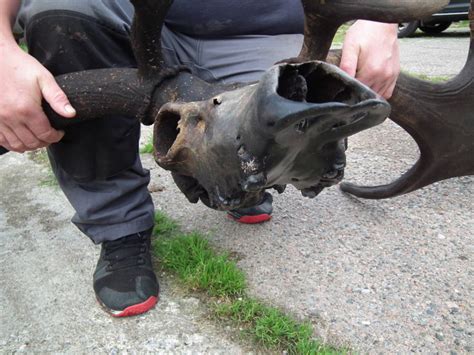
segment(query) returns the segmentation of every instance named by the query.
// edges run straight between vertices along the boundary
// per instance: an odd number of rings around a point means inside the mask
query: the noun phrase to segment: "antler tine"
[[[339,26],[348,21],[358,19],[363,19],[382,22],[395,23],[411,21],[426,17],[439,10],[448,4],[450,0],[360,0],[356,1],[340,0],[302,0],[305,16],[304,41],[302,49],[298,57],[298,61],[315,60],[324,60],[327,55],[333,39]]]
[[[131,33],[132,46],[139,71],[139,75],[144,78],[159,75],[164,66],[164,61],[161,48],[161,32],[165,18],[174,0],[131,0],[135,10]]]
[[[474,175],[474,26],[474,0],[471,0],[470,20],[471,40],[469,55],[465,66],[459,75],[450,81],[442,84],[434,84],[404,75],[400,77],[393,97],[390,101],[392,108],[392,113],[390,118],[403,128],[415,139],[420,149],[420,158],[412,168],[397,180],[387,185],[372,187],[362,187],[346,183],[341,185],[341,189],[358,197],[376,199],[392,197],[410,192],[435,182],[453,177],[468,175]]]

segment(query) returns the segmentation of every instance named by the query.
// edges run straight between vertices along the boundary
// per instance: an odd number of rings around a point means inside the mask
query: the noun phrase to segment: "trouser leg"
[[[61,142],[50,147],[49,153],[56,176],[60,185],[76,212],[72,222],[96,243],[106,240],[111,240],[150,228],[153,224],[153,204],[147,189],[149,174],[141,165],[138,152],[139,122],[126,117],[108,117],[97,121],[85,123],[67,130],[64,138]],[[24,1],[20,14],[20,22],[24,27],[29,51],[55,75],[80,70],[111,67],[130,67],[135,66],[129,38],[129,31],[133,9],[128,1],[46,1]]]
[[[73,179],[63,170],[56,166],[54,159],[51,159],[53,169],[62,189],[76,211],[72,221],[83,233],[87,235],[96,243],[117,239],[124,236],[149,229],[153,226],[154,206],[147,188],[150,178],[149,171],[143,168],[138,157],[133,165],[120,173],[110,178],[98,181],[94,180],[87,182],[78,182]]]

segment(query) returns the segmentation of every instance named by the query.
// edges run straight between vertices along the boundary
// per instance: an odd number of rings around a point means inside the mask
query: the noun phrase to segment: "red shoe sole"
[[[252,216],[243,216],[239,218],[237,218],[229,214],[227,214],[228,217],[233,220],[240,223],[247,224],[257,224],[262,223],[268,221],[272,218],[272,216],[268,214],[263,214]]]
[[[99,301],[101,305],[106,311],[108,313],[114,317],[118,318],[123,317],[128,317],[138,315],[144,313],[148,311],[155,306],[159,298],[155,296],[151,296],[145,301],[139,304],[136,304],[128,307],[123,310],[119,311],[113,310],[106,307],[103,303]]]

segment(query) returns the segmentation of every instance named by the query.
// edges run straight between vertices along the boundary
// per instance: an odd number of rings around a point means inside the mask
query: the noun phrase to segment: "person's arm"
[[[66,96],[54,79],[51,73],[34,58],[23,51],[16,43],[12,32],[12,28],[20,5],[20,0],[2,0],[0,4],[0,119],[0,145],[12,151],[21,152],[37,149],[59,141],[65,133],[53,129],[43,111],[41,104],[43,97],[57,113],[65,117],[73,117],[75,113]]]
[[[400,72],[399,49],[397,36],[398,24],[388,24],[359,20],[353,24],[346,34],[343,46],[341,62],[340,67],[350,75],[361,81],[382,96],[387,99],[391,97],[397,81]]]

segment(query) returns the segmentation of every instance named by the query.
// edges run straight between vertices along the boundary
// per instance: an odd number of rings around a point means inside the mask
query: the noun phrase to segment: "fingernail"
[[[66,104],[64,108],[67,113],[71,114],[75,114],[76,112],[76,111],[70,104]]]

